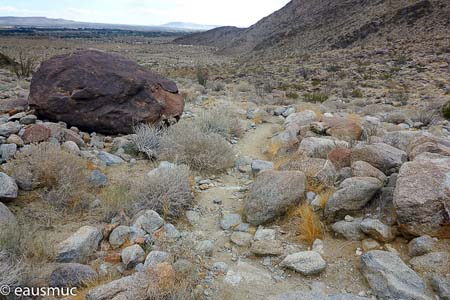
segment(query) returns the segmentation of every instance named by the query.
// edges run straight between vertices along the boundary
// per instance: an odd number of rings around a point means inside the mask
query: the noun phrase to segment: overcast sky
[[[175,21],[196,23],[210,25],[231,25],[245,27],[249,26],[287,4],[290,0],[76,0],[0,0],[0,16],[44,16],[52,18],[61,18],[79,21],[139,25],[158,25]]]

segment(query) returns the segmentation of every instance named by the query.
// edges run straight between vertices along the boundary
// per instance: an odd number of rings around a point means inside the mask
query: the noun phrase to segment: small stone
[[[238,214],[227,214],[225,215],[224,215],[221,221],[221,228],[224,230],[228,230],[232,229],[242,223],[242,219],[240,215]]]
[[[322,255],[324,254],[324,245],[322,240],[318,239],[316,239],[313,243],[312,247],[312,251],[314,251]]]
[[[198,212],[190,210],[186,211],[186,216],[188,220],[191,225],[197,225],[200,219],[200,214]]]
[[[58,262],[73,262],[82,263],[86,262],[89,257],[92,256],[97,249],[102,238],[102,233],[96,228],[92,226],[84,226],[80,228],[80,229],[58,245],[57,255],[56,260]]]
[[[27,115],[21,118],[19,122],[24,125],[28,125],[36,123],[37,118],[36,116],[31,114],[32,115]]]
[[[276,231],[272,229],[265,229],[260,226],[256,232],[254,238],[255,241],[268,240],[275,240],[276,236]]]
[[[156,212],[152,210],[147,210],[142,212],[141,212],[137,215],[136,219],[133,224],[134,227],[142,229],[148,233],[151,234],[156,231],[163,226],[164,222],[164,219],[160,217],[160,215]]]
[[[449,253],[447,252],[431,252],[421,256],[417,256],[411,259],[409,262],[412,267],[415,271],[433,273],[443,273],[448,271]]]
[[[107,166],[111,166],[116,165],[123,163],[124,163],[124,160],[121,158],[117,156],[104,151],[100,151],[98,154],[98,158]]]
[[[140,238],[144,238],[144,237],[146,233],[141,229],[134,227],[130,227],[122,225],[114,229],[111,233],[109,237],[109,241],[113,249],[117,249],[118,248],[127,242],[130,243],[135,243],[136,240]]]
[[[323,259],[319,253],[312,251],[303,251],[305,252],[300,252],[289,255],[281,262],[281,266],[289,268],[306,276],[315,275],[319,274],[325,270],[327,264]]]
[[[151,251],[147,256],[144,263],[144,268],[147,269],[154,267],[157,265],[168,261],[170,256],[168,252],[162,251]]]
[[[212,241],[208,240],[204,240],[199,242],[198,242],[195,250],[198,255],[212,256],[214,249],[214,244]]]
[[[79,154],[80,152],[80,150],[78,146],[75,142],[71,141],[65,141],[61,146],[62,149],[75,154]]]
[[[24,142],[21,137],[15,134],[12,134],[6,139],[6,143],[10,144],[14,144],[20,147],[24,145]]]
[[[251,164],[251,169],[253,174],[255,175],[262,171],[266,170],[270,170],[273,169],[274,165],[273,162],[260,160],[253,160]]]
[[[89,181],[93,186],[98,188],[105,187],[108,181],[108,180],[107,176],[102,173],[101,171],[97,170],[93,170],[90,175],[89,177]]]
[[[253,254],[261,256],[273,255],[274,256],[282,255],[284,251],[281,241],[277,240],[260,240],[252,243],[250,250]]]
[[[380,221],[376,219],[367,218],[362,221],[360,225],[363,232],[375,239],[382,242],[389,242],[394,240],[395,239],[395,235],[390,226],[384,224]]]
[[[228,266],[225,262],[217,262],[212,265],[212,269],[215,273],[216,272],[225,274],[228,270],[229,267]]]
[[[408,243],[409,254],[411,257],[420,256],[428,253],[432,251],[434,243],[434,242],[433,238],[427,235],[423,235],[423,236],[418,237],[410,241],[409,245]]]
[[[437,275],[434,275],[431,280],[431,285],[433,289],[442,300],[450,300],[450,280],[447,278],[441,277]]]
[[[246,247],[250,246],[253,237],[250,233],[244,232],[233,232],[230,238],[231,241],[235,244],[242,247]]]
[[[362,241],[362,249],[366,252],[373,250],[380,249],[381,246],[380,245],[376,240],[370,238]]]
[[[133,268],[139,263],[140,263],[144,262],[145,258],[145,253],[141,246],[137,245],[133,245],[123,249],[121,253],[121,258],[127,269],[129,269]]]
[[[17,145],[15,144],[3,144],[1,145],[0,146],[0,155],[2,159],[2,160],[6,161],[14,157],[15,154],[17,150]]]
[[[352,220],[354,221],[340,221],[335,223],[331,226],[333,231],[337,233],[339,235],[344,237],[345,239],[353,241],[358,241],[362,240],[366,237],[365,235],[361,230],[360,223],[361,225],[362,219],[360,218],[356,219]]]
[[[91,267],[86,265],[75,263],[65,263],[63,264],[59,264],[52,272],[49,278],[48,282],[50,286],[55,287],[65,287],[63,288],[72,287],[80,287],[85,286],[91,282],[93,282],[97,279],[98,275]]]

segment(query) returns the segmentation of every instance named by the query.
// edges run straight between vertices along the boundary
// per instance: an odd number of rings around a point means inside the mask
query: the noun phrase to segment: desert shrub
[[[159,213],[164,217],[174,218],[182,215],[184,211],[192,205],[193,198],[191,192],[191,187],[189,179],[189,168],[186,166],[178,166],[174,168],[158,168],[152,173],[146,175],[144,179],[139,182],[136,187],[136,195],[131,206],[132,214],[145,209],[151,209]]]
[[[424,108],[426,109],[416,109],[412,118],[414,122],[420,122],[426,126],[435,124],[437,122],[439,114],[437,110],[429,108]]]
[[[408,91],[404,88],[405,89],[398,89],[390,90],[388,93],[388,97],[391,101],[395,101],[400,103],[402,105],[407,105],[409,99],[409,95]]]
[[[198,171],[206,173],[219,173],[231,167],[234,163],[234,154],[232,149],[228,142],[221,136],[215,133],[205,133],[196,124],[185,122],[181,122],[169,128],[167,132],[162,138],[161,143],[160,159],[166,160],[180,164],[185,164]]]
[[[447,103],[443,105],[442,110],[443,117],[448,120],[450,120],[450,101],[448,102]]]
[[[122,182],[123,183],[113,185],[109,185],[102,190],[100,197],[102,200],[102,214],[105,222],[110,222],[112,218],[116,216],[121,212],[125,213],[129,210],[132,203],[133,197],[131,185],[130,183]]]
[[[339,71],[342,69],[339,66],[335,65],[330,65],[326,67],[326,69],[329,73],[330,72],[334,73]]]
[[[352,96],[356,98],[362,98],[363,96],[363,94],[361,90],[357,88],[352,91]]]
[[[326,101],[328,98],[328,97],[325,93],[319,92],[315,92],[313,93],[308,93],[304,94],[305,101],[310,102],[317,103],[317,102],[321,103]]]
[[[209,73],[207,69],[208,68],[198,66],[196,70],[196,75],[198,83],[203,86],[206,87],[208,81]]]
[[[239,137],[243,134],[243,128],[241,123],[239,119],[231,114],[227,109],[228,108],[223,107],[223,108],[214,109],[206,111],[203,111],[195,121],[196,126],[198,126],[202,132],[209,134],[209,133],[213,133],[218,134],[226,138],[230,138],[234,136]]]
[[[298,208],[297,213],[300,218],[299,229],[300,235],[300,239],[306,242],[311,246],[315,240],[322,237],[323,226],[318,215],[314,211],[311,206],[305,203]]]
[[[212,90],[216,92],[219,92],[225,90],[225,84],[221,82],[215,82],[212,87]]]
[[[32,75],[33,70],[34,72],[35,64],[36,59],[28,55],[22,50],[20,50],[17,55],[16,59],[16,63],[11,65],[13,73],[19,78],[26,78]]]
[[[287,98],[292,99],[298,99],[299,97],[299,95],[295,92],[288,92],[286,95]]]
[[[134,127],[134,134],[131,139],[134,145],[138,151],[145,154],[149,159],[153,159],[157,158],[159,150],[162,135],[163,135],[166,129],[161,122],[157,124],[140,124]]]
[[[57,208],[68,210],[76,210],[84,208],[87,204],[89,199],[87,192],[88,180],[86,164],[82,158],[73,153],[61,150],[60,146],[49,143],[42,143],[37,145],[31,145],[22,152],[16,155],[16,159],[11,161],[7,168],[10,175],[20,181],[21,176],[25,174],[31,175],[32,182],[38,186],[43,188],[42,197]]]
[[[16,261],[10,254],[5,251],[1,250],[0,253],[0,286],[14,286],[20,284],[22,280],[22,276],[24,271],[21,263]]]
[[[252,90],[252,86],[246,81],[240,81],[238,85],[237,86],[237,90],[240,92],[250,92]]]

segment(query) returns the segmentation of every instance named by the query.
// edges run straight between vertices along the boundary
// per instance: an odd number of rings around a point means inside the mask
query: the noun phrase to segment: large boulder
[[[349,141],[354,140],[359,140],[363,132],[361,125],[357,122],[349,118],[335,117],[329,117],[325,118],[324,122],[327,128],[326,133],[338,139],[347,140]]]
[[[326,159],[329,152],[334,149],[338,147],[347,148],[349,143],[343,141],[335,140],[327,138],[311,137],[307,137],[302,140],[299,146],[298,150],[303,153],[304,153],[309,157]]]
[[[153,123],[173,118],[178,119],[182,114],[184,107],[184,100],[179,94],[175,83],[123,57],[93,50],[86,50],[73,53],[56,56],[42,63],[32,79],[30,88],[29,103],[41,117],[54,121],[62,121],[85,130],[111,134],[118,133],[132,133],[133,125],[140,122]]]
[[[396,186],[393,202],[396,209],[398,220],[400,230],[404,233],[416,236],[427,234],[433,236],[445,238],[450,238],[450,231],[448,210],[450,206],[450,157],[442,156],[435,154],[424,153],[411,162],[407,162],[401,167]]]
[[[406,161],[407,157],[406,152],[383,143],[373,143],[375,144],[363,145],[359,145],[355,147],[352,153],[352,162],[360,161],[364,161],[370,164],[374,167],[389,175],[396,172],[401,165]]]
[[[336,192],[331,196],[326,205],[325,210],[325,215],[330,221],[342,219],[347,214],[360,213],[361,211],[382,187],[382,183],[378,179],[371,177],[353,177],[345,180],[340,184]]]
[[[58,245],[58,249],[57,254],[56,261],[61,263],[66,262],[84,263],[92,256],[97,249],[100,242],[102,238],[102,233],[96,228],[92,226],[83,226],[76,232]]]
[[[250,192],[244,207],[244,212],[248,222],[254,225],[259,225],[285,213],[290,206],[297,203],[304,197],[305,187],[305,176],[303,172],[297,171],[276,171],[268,170],[260,173],[251,187]]]
[[[378,299],[387,300],[395,299],[412,300],[431,300],[425,294],[425,285],[422,279],[395,254],[390,252],[374,250],[364,254],[361,258],[361,271]]]

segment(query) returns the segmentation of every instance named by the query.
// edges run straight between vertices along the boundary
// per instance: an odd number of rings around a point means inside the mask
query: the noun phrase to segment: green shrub
[[[305,101],[310,102],[316,103],[317,102],[321,103],[326,101],[328,98],[328,97],[325,93],[319,92],[315,92],[313,93],[308,93],[304,94]]]
[[[363,94],[361,90],[357,88],[352,91],[352,96],[356,98],[362,98],[363,96]]]
[[[299,97],[299,95],[295,92],[288,92],[286,95],[287,98],[292,99],[298,99]]]
[[[448,102],[447,103],[443,105],[442,110],[443,117],[448,120],[450,120],[450,101]]]
[[[208,77],[209,77],[208,71],[206,68],[198,66],[196,70],[196,75],[198,83],[203,86],[206,87],[208,81]]]

